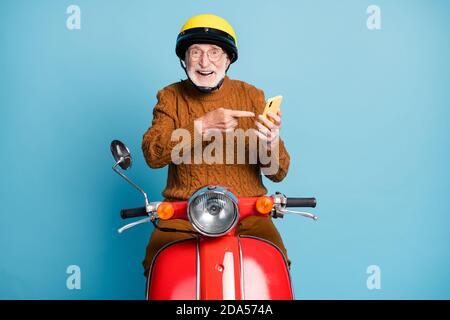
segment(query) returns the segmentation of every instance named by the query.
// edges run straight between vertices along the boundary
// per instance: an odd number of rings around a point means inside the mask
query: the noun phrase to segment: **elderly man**
[[[152,125],[143,136],[142,147],[144,156],[149,166],[153,168],[169,167],[166,187],[162,193],[166,201],[175,201],[186,200],[198,189],[206,185],[216,184],[225,186],[239,197],[252,197],[264,195],[267,191],[262,182],[261,173],[265,166],[261,162],[253,163],[205,163],[189,162],[173,163],[173,152],[179,141],[173,141],[172,134],[177,129],[184,129],[192,137],[205,135],[211,130],[227,133],[236,129],[253,130],[269,154],[276,149],[278,155],[275,159],[277,169],[275,173],[265,175],[272,181],[279,182],[286,176],[289,166],[289,155],[278,135],[281,124],[281,113],[269,115],[270,121],[262,115],[265,105],[265,97],[262,91],[242,81],[232,80],[225,75],[228,69],[238,58],[237,43],[234,30],[227,21],[217,16],[208,14],[193,17],[184,24],[177,38],[176,53],[187,75],[187,80],[174,83],[159,91],[157,95],[158,102],[154,108]],[[155,229],[147,247],[147,253],[143,264],[146,276],[158,250],[168,243],[181,239],[196,237],[193,227],[189,222],[182,220],[159,221],[158,226],[167,230]],[[241,221],[237,227],[237,234],[257,236],[270,241],[280,249],[287,260],[287,254],[281,238],[270,218],[252,216]],[[193,137],[191,147],[196,143]]]

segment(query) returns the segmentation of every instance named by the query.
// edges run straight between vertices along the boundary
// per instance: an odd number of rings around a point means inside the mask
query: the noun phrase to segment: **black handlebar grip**
[[[144,207],[140,207],[138,208],[126,209],[122,209],[120,213],[122,219],[126,219],[130,218],[147,216],[146,208]]]
[[[310,207],[315,208],[317,203],[316,198],[296,198],[288,197],[286,207]]]

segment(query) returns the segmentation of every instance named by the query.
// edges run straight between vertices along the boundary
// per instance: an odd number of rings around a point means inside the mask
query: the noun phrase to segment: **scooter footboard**
[[[270,242],[259,238],[254,237],[240,236],[240,244],[242,255],[242,268],[244,295],[244,299],[249,300],[290,300],[294,299],[291,284],[290,277],[286,261],[284,256],[278,248]]]

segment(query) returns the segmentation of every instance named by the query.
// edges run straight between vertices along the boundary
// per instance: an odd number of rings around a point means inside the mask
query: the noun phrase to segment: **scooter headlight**
[[[225,188],[218,186],[209,186],[200,189],[192,195],[188,202],[188,216],[191,223],[196,230],[200,233],[207,236],[216,237],[221,236],[229,232],[237,223],[239,214],[238,211],[237,197]]]

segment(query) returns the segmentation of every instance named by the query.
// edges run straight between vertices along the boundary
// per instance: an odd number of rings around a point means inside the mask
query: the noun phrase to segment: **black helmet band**
[[[211,28],[192,28],[180,33],[178,36],[176,46],[176,54],[180,59],[184,60],[186,51],[191,45],[204,43],[207,44],[213,44],[218,46],[222,48],[228,55],[232,64],[234,62],[237,60],[238,56],[237,48],[234,39],[227,33],[217,29]]]

